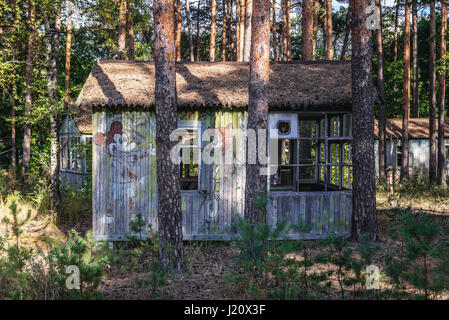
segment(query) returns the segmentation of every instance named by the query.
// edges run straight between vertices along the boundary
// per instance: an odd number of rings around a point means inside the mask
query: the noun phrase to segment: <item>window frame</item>
[[[272,192],[288,191],[298,193],[307,191],[301,191],[301,185],[314,184],[324,184],[324,191],[330,191],[329,188],[336,188],[336,191],[347,191],[352,190],[352,114],[349,112],[305,112],[301,113],[295,113],[297,116],[297,126],[298,134],[296,139],[289,139],[296,142],[296,162],[292,164],[282,166],[293,167],[293,188],[272,187],[271,176],[268,176],[267,183],[268,192]],[[315,147],[310,149],[315,151],[315,157],[311,164],[305,163],[301,163],[300,154],[300,147],[301,141],[311,141],[315,142]],[[301,137],[299,133],[301,126],[301,121],[308,121],[315,121],[314,133],[307,137]],[[313,178],[309,179],[300,179],[300,168],[312,167],[312,172]],[[269,151],[269,157],[271,157],[271,132],[269,135],[270,142],[268,145]],[[336,184],[332,183],[333,178],[338,183]],[[347,171],[348,179],[344,178]],[[336,132],[331,128],[336,126]],[[284,138],[278,137],[279,142]],[[335,161],[331,161],[334,156]],[[280,169],[282,165],[278,165]]]
[[[180,171],[180,182],[181,192],[199,192],[203,189],[201,187],[202,165],[202,158],[201,160],[202,152],[202,126],[201,121],[193,120],[178,120],[177,130],[197,130],[197,142],[195,146],[189,145],[182,145],[178,146],[178,153],[182,149],[197,149],[198,155],[198,168],[197,189],[191,190],[186,190],[182,189],[181,162],[179,163]]]
[[[81,164],[81,170],[74,170],[72,167],[72,160],[74,159],[73,154],[72,139],[79,138],[79,144],[85,146],[89,145],[87,142],[90,138],[90,143],[92,147],[92,135],[70,134],[60,134],[59,139],[60,150],[59,154],[60,156],[59,163],[60,167],[60,171],[64,172],[80,174],[92,174],[92,164],[91,167],[91,172],[87,171],[87,156],[85,151],[82,152],[80,156],[77,160],[80,160]],[[64,152],[64,148],[67,148],[68,157],[63,157]],[[66,160],[68,164],[66,169],[63,168],[63,161]],[[63,146],[62,142],[63,139],[67,139],[67,143]]]

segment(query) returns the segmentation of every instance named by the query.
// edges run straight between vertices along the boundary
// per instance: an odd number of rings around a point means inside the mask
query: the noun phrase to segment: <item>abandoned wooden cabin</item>
[[[409,141],[409,171],[411,175],[420,174],[427,177],[429,173],[429,118],[410,118],[408,123]],[[398,180],[400,175],[400,170],[402,158],[402,119],[387,119],[386,126],[386,166],[395,169],[395,179]],[[446,119],[444,131],[445,135],[446,165],[449,170],[449,119]],[[377,176],[378,174],[378,158],[379,142],[377,138],[375,141],[375,170]],[[378,137],[378,121],[375,119],[375,137]],[[435,119],[435,127],[438,131],[438,123]],[[438,167],[438,160],[436,160],[436,167]]]
[[[272,225],[284,220],[289,224],[307,223],[311,228],[310,232],[300,234],[290,229],[287,237],[313,239],[326,237],[331,233],[349,235],[352,208],[351,135],[351,73],[350,62],[311,62],[273,63],[270,67],[269,112],[270,143],[278,138],[278,148],[269,150],[269,155],[279,157],[279,166],[273,175],[267,176],[269,201],[266,214],[266,221]],[[177,63],[178,126],[189,143],[180,147],[193,158],[199,159],[198,163],[181,160],[180,166],[184,240],[224,240],[230,238],[230,228],[235,215],[243,215],[245,188],[245,152],[248,94],[249,64],[230,62]],[[98,240],[121,240],[129,232],[129,222],[139,214],[157,230],[157,200],[154,90],[155,86],[154,62],[99,61],[92,70],[76,102],[81,111],[83,120],[91,117],[93,142],[93,222],[94,238]],[[202,156],[213,141],[216,154],[231,154],[232,162],[206,164]]]

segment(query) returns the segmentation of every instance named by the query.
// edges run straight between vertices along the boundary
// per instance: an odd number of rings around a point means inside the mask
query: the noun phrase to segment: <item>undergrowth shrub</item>
[[[385,259],[386,271],[391,279],[394,286],[393,296],[397,297],[408,296],[407,285],[411,285],[418,291],[413,294],[415,298],[422,299],[434,298],[443,291],[449,289],[449,242],[447,239],[447,231],[442,228],[438,224],[434,223],[428,215],[416,214],[409,209],[402,212],[394,218],[389,231],[394,240],[398,241],[399,247],[385,255]]]
[[[130,221],[129,226],[131,234],[125,235],[126,241],[114,243],[113,250],[106,241],[100,248],[101,254],[108,263],[109,267],[118,269],[128,275],[130,279],[130,286],[134,285],[139,288],[142,288],[146,299],[153,299],[168,298],[162,294],[160,289],[168,284],[168,274],[162,267],[158,258],[158,254],[161,240],[157,233],[153,231],[151,224],[148,224],[140,213],[137,213],[135,219]]]
[[[32,247],[21,243],[21,236],[24,232],[24,227],[30,218],[30,210],[22,220],[16,202],[12,201],[10,205],[10,216],[4,218],[3,222],[7,228],[6,232],[0,236],[0,298],[7,299],[84,299],[101,298],[97,291],[103,272],[101,260],[92,254],[94,244],[90,234],[83,238],[74,231],[68,233],[67,240],[44,238],[45,247]],[[66,285],[68,274],[66,273],[69,266],[78,267],[80,284],[79,289],[69,289]]]

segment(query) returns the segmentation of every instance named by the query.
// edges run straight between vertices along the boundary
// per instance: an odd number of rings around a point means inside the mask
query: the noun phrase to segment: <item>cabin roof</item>
[[[429,139],[429,118],[410,118],[408,124],[409,138],[416,139]],[[391,138],[398,139],[402,138],[402,119],[390,118],[392,119],[387,119],[386,128],[386,134],[387,138]],[[445,120],[444,136],[449,138],[449,120],[447,117]],[[378,121],[376,118],[374,131],[376,136],[378,136]],[[438,123],[436,119],[435,122],[436,130],[438,130]]]
[[[351,64],[347,61],[316,61],[304,62],[295,61],[270,63],[269,100],[270,110],[310,111],[351,110],[352,105],[351,84]],[[222,108],[246,108],[248,104],[249,63],[229,62],[176,62],[177,100],[179,109]],[[154,62],[146,62],[111,60],[100,60],[96,64],[84,85],[75,105],[82,107],[109,106],[107,107],[137,107],[154,108],[155,72]]]

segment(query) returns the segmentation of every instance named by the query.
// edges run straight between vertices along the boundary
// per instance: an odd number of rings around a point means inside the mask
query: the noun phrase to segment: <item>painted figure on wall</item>
[[[111,177],[110,200],[112,200],[108,210],[108,215],[112,215],[115,203],[127,200],[131,214],[136,214],[136,209],[135,202],[138,195],[138,191],[145,183],[145,176],[149,173],[144,170],[138,170],[143,166],[142,159],[146,158],[151,155],[156,156],[156,150],[151,142],[145,147],[144,137],[135,130],[125,130],[121,121],[115,121],[111,123],[108,134],[98,133],[94,136],[94,141],[96,145],[106,148],[107,154],[109,156],[114,173]]]

